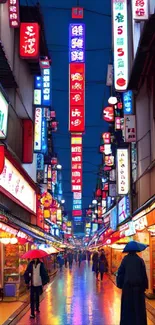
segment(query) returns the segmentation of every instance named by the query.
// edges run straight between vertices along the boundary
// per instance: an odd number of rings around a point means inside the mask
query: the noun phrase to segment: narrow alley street
[[[95,325],[119,325],[120,309],[120,290],[118,290],[105,274],[103,282],[99,281],[96,281],[94,274],[92,272],[92,265],[88,266],[84,261],[80,269],[74,265],[73,269],[71,271],[68,269],[58,274],[46,291],[45,298],[41,303],[40,308],[41,313],[37,315],[35,319],[29,319],[30,311],[18,322],[18,325]],[[152,325],[153,323],[148,321],[148,325]]]

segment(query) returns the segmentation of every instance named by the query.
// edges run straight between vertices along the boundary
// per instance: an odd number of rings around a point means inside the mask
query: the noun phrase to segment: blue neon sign
[[[133,114],[133,94],[131,90],[128,91],[123,93],[123,106],[124,114],[129,115],[129,114]]]
[[[85,61],[85,24],[81,24],[75,23],[69,25],[69,62],[75,62],[84,63]]]

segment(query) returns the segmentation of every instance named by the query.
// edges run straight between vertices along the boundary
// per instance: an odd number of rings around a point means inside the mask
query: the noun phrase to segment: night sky
[[[110,90],[106,85],[107,66],[111,61],[112,57],[111,48],[111,0],[80,0],[79,5],[84,8],[84,19],[79,21],[84,22],[86,26],[86,108],[86,130],[83,139],[83,209],[87,208],[91,202],[96,185],[98,166],[101,162],[101,155],[98,150],[100,142],[101,133],[107,129],[107,124],[102,119],[102,107],[106,105]],[[68,80],[69,58],[68,53],[69,31],[69,23],[73,22],[71,15],[71,8],[77,6],[77,0],[39,0],[44,17],[44,20],[47,44],[52,58],[52,105],[56,112],[57,119],[59,123],[58,130],[54,135],[54,148],[63,167],[63,187],[65,203],[65,209],[70,212],[72,208],[71,177],[70,164],[70,136],[68,130],[68,95],[69,91],[68,86]],[[21,3],[25,5],[28,3],[33,6],[37,1],[31,0],[22,0]]]

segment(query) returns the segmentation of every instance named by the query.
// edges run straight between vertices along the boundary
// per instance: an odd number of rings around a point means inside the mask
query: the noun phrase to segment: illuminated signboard
[[[47,122],[45,117],[42,118],[41,134],[41,151],[44,153],[48,152],[47,151]]]
[[[81,193],[82,185],[82,144],[72,144],[72,139],[71,141],[71,176],[72,192],[76,192],[80,191]]]
[[[130,217],[130,202],[128,194],[127,196],[125,196],[119,201],[118,206],[118,224],[122,223],[123,222],[129,217]]]
[[[34,79],[34,99],[33,104],[37,106],[37,105],[40,106],[42,102],[42,77],[40,76],[35,76]]]
[[[73,9],[72,7],[72,19],[83,19],[83,8],[78,7],[74,7]]]
[[[84,64],[82,63],[71,63],[70,65],[69,74],[70,78],[69,85],[70,98],[69,107],[69,131],[72,132],[84,132],[85,128],[85,98],[84,100],[85,94],[85,71]]]
[[[127,0],[113,0],[113,29],[114,51],[114,73],[115,85],[115,89],[119,91],[123,91],[127,89],[128,81],[128,41],[127,20]]]
[[[130,115],[128,114],[133,114],[133,94],[131,90],[128,91],[123,93],[123,108],[124,114]]]
[[[114,120],[114,111],[113,107],[110,106],[103,109],[103,119],[108,122],[113,122]]]
[[[135,115],[127,115],[124,117],[125,131],[125,142],[131,143],[132,142],[136,142],[136,119]]]
[[[69,25],[69,62],[85,62],[85,24],[75,23]]]
[[[0,139],[5,139],[7,135],[7,131],[8,115],[8,103],[0,91]]]
[[[110,132],[106,132],[102,134],[102,138],[104,142],[104,144],[110,144],[111,142],[111,133]]]
[[[73,195],[73,199],[77,200],[81,200],[82,198],[82,193],[78,192],[74,192]]]
[[[35,152],[40,151],[41,151],[42,147],[42,108],[37,107],[35,110],[35,119],[34,136],[34,150]]]
[[[137,21],[149,20],[148,19],[149,15],[148,8],[149,5],[148,0],[132,0],[132,5],[133,19]]]
[[[19,0],[9,0],[8,3],[9,19],[10,28],[18,28],[20,25],[19,8]]]
[[[42,78],[42,106],[48,107],[51,106],[51,91],[50,87],[51,79],[51,69],[49,59],[45,59],[45,60],[40,61],[41,70]]]
[[[20,57],[24,59],[37,59],[39,56],[39,41],[40,37],[39,32],[40,34],[40,28],[38,23],[33,23],[21,23],[20,26]]]
[[[17,200],[19,204],[22,204],[25,208],[30,210],[35,213],[36,211],[36,194],[35,190],[31,187],[25,179],[9,160],[5,158],[5,163],[4,168],[2,174],[0,174],[0,185],[8,195],[11,195],[13,200]]]
[[[117,181],[118,195],[124,195],[128,194],[129,190],[130,183],[129,180],[129,153],[127,148],[120,148],[118,149],[117,150]]]

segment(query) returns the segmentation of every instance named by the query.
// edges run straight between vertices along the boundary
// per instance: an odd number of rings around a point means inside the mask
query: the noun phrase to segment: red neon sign
[[[77,7],[73,7],[75,8],[72,8],[72,19],[83,19],[83,8],[79,7],[81,8]]]
[[[20,28],[20,57],[24,59],[37,59],[39,55],[39,42],[40,34],[39,36],[40,27],[38,23],[21,23]]]

